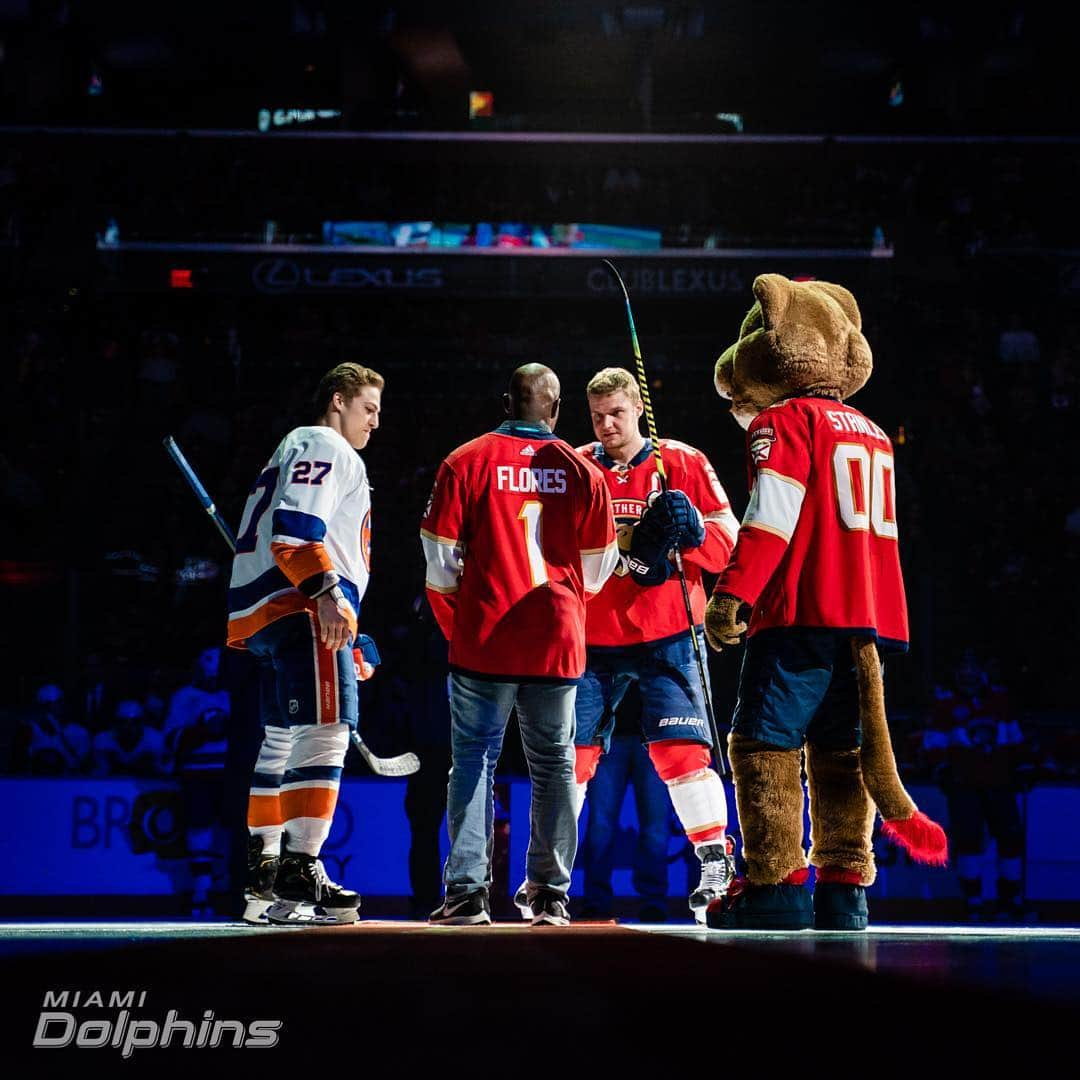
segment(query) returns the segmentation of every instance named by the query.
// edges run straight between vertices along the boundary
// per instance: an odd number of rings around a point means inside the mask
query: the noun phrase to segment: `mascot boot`
[[[802,930],[812,926],[814,914],[807,882],[809,874],[803,846],[803,794],[800,750],[781,748],[734,734],[728,743],[742,834],[742,852],[749,875],[733,883],[726,896],[712,902],[706,914],[706,924],[712,928],[760,930]]]
[[[810,862],[817,869],[814,896],[814,927],[820,930],[863,930],[867,927],[868,915],[865,888],[874,882],[875,869],[871,843],[875,809],[863,784],[860,748],[837,750],[823,748],[809,742],[806,749],[806,771],[810,802],[811,840]]]
[[[918,810],[899,778],[886,717],[880,659],[873,640],[853,637],[851,644],[859,688],[859,712],[864,741],[862,749],[830,752],[807,746],[807,774],[811,798],[812,864],[818,868],[814,899],[815,928],[830,930],[865,930],[868,918],[865,888],[874,882],[875,870],[871,841],[876,809],[883,815],[882,834],[909,853],[914,860],[931,865],[943,865],[947,858],[947,846],[942,828]]]

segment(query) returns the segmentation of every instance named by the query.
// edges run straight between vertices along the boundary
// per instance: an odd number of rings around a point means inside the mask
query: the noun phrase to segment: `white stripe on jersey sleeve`
[[[798,522],[806,489],[799,482],[767,469],[760,469],[742,524],[743,529],[750,526],[774,533],[789,542]]]
[[[737,541],[739,523],[729,506],[724,509],[712,512],[704,516],[704,521],[717,523],[733,544]]]
[[[464,563],[464,547],[459,541],[436,536],[421,529],[421,540],[427,567],[425,585],[437,592],[445,594],[456,592]]]
[[[613,542],[603,549],[584,550],[580,551],[582,566],[584,587],[586,592],[592,594],[598,593],[617,566],[619,558],[619,553],[617,541]]]

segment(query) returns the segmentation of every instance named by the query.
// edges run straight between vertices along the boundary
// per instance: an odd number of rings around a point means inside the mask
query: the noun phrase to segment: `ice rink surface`
[[[416,921],[370,920],[335,928],[256,927],[224,922],[56,921],[0,923],[0,1048],[32,1061],[78,1064],[88,1051],[30,1049],[44,1010],[68,1010],[78,1023],[115,1020],[119,1010],[86,1005],[87,994],[137,993],[143,1005],[131,1014],[163,1021],[171,1009],[182,1018],[280,1019],[279,1059],[310,1060],[311,1046],[323,1038],[352,1054],[359,1034],[394,1046],[394,1067],[373,1074],[401,1076],[401,1068],[445,1066],[447,1050],[470,1029],[492,1055],[540,1052],[552,1037],[602,1047],[612,1068],[693,1062],[704,1038],[721,1037],[727,1064],[751,1068],[762,1051],[799,1061],[803,1036],[839,1027],[849,1052],[918,1056],[922,1076],[938,1075],[926,1062],[1033,1061],[1056,1045],[1068,1046],[1080,1019],[1080,928],[878,925],[863,933],[713,931],[687,924],[578,923],[566,928],[535,928],[508,921],[485,927],[431,927]],[[199,1049],[200,1072],[225,1075],[228,1053]],[[135,1052],[144,1067],[184,1052],[172,1047]],[[66,990],[68,1004],[53,1005]]]
[[[349,927],[313,930],[302,927],[255,927],[240,922],[126,921],[0,922],[0,961],[15,956],[110,951],[132,946],[198,941],[206,944],[257,938],[265,942],[298,933],[354,938],[360,949],[365,938],[401,935],[442,938],[449,934],[490,940],[507,939],[508,948],[519,935],[590,937],[602,948],[618,949],[613,933],[621,940],[627,931],[700,944],[714,950],[748,950],[764,956],[782,954],[830,964],[848,965],[868,971],[992,988],[1080,1005],[1080,928],[923,925],[877,925],[864,932],[760,932],[711,930],[691,924],[577,923],[563,929],[530,927],[507,921],[484,927],[430,927],[420,921],[366,920]]]

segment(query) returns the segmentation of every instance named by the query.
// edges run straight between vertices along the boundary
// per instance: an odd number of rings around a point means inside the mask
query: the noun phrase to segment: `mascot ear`
[[[734,375],[734,361],[737,345],[732,345],[722,354],[716,362],[714,372],[714,385],[719,395],[730,400],[732,394]]]
[[[865,385],[871,375],[873,366],[871,350],[867,340],[859,330],[853,328],[848,334],[848,345],[845,368],[840,388],[842,400],[846,400]]]
[[[815,281],[810,284],[815,288],[825,293],[837,302],[856,329],[860,331],[862,327],[861,314],[852,292],[843,287],[832,283]]]
[[[792,298],[792,283],[780,274],[763,274],[756,278],[753,285],[754,296],[760,304],[764,328],[770,331],[782,322]]]

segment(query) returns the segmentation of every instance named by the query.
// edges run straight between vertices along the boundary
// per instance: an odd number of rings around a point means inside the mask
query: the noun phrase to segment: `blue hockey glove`
[[[627,567],[634,580],[639,584],[645,586],[659,585],[664,583],[670,575],[672,567],[668,559],[668,553],[675,542],[665,530],[659,528],[644,516],[633,528],[627,560]]]
[[[366,681],[374,675],[376,666],[380,664],[381,658],[373,639],[367,634],[358,634],[353,646],[353,655],[357,681]]]
[[[681,549],[696,548],[704,542],[706,534],[701,515],[685,493],[677,488],[652,496],[648,507],[642,517],[642,521],[648,519],[669,536],[671,546],[677,546]]]

